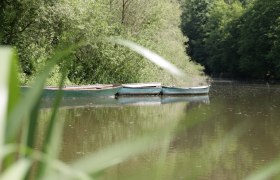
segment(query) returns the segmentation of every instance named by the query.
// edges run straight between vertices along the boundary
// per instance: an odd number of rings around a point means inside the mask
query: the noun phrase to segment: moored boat
[[[207,94],[209,93],[210,85],[206,85],[208,86],[189,87],[173,87],[163,86],[162,89],[162,95],[192,95]]]
[[[109,84],[111,85],[96,85],[76,86],[67,86],[62,88],[64,98],[65,97],[91,97],[110,96],[114,96],[118,93],[117,92],[123,87],[119,85],[113,85]],[[47,87],[44,89],[43,96],[45,97],[54,96],[55,94],[59,89],[60,88],[54,87]]]
[[[162,88],[161,83],[134,83],[132,84],[123,84],[122,87],[118,93],[118,95],[159,95],[161,92]]]

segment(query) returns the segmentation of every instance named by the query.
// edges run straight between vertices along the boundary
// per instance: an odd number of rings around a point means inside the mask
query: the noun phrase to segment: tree
[[[204,28],[209,18],[208,13],[211,8],[211,3],[212,5],[213,0],[186,0],[184,5],[183,5],[182,26],[182,30],[185,36],[186,35],[189,39],[189,45],[188,52],[191,57],[198,62],[203,64],[203,65],[207,64],[205,62],[208,57],[207,51],[205,49],[204,40],[206,36],[205,30]]]
[[[258,78],[262,79],[275,78],[280,78],[279,74],[279,28],[280,0],[265,1],[257,0],[214,0],[210,2],[205,0],[203,2],[208,5],[198,11],[196,7],[201,7],[201,0],[187,0],[185,6],[186,6],[184,14],[187,14],[182,17],[185,32],[190,38],[191,57],[206,66],[209,72],[216,76],[220,76],[250,78]]]
[[[69,1],[67,0],[55,1],[40,0],[36,1],[31,0],[23,1],[12,0],[3,2],[0,6],[4,21],[3,30],[0,31],[2,44],[13,45],[18,48],[21,62],[22,76],[22,83],[28,83],[44,65],[48,61],[48,57],[53,53],[56,48],[65,45],[74,44],[82,40],[86,40],[87,45],[79,48],[69,59],[70,66],[68,69],[68,82],[77,84],[84,83],[117,83],[147,81],[162,81],[170,84],[174,79],[166,73],[138,55],[125,48],[107,42],[107,38],[113,36],[118,36],[134,41],[155,51],[162,55],[190,73],[195,77],[201,77],[201,67],[189,61],[188,57],[184,52],[184,43],[186,40],[178,27],[180,23],[180,16],[181,10],[177,1],[165,0],[119,0],[87,1],[81,0]],[[58,65],[50,78],[49,84],[56,84],[61,71],[61,65]]]
[[[262,1],[258,0],[243,16],[242,19],[243,23],[241,29],[241,35],[238,43],[239,45],[239,53],[241,57],[239,61],[239,67],[240,71],[246,76],[257,78],[264,78],[275,77],[279,78],[280,76],[277,76],[278,72],[279,61],[277,55],[278,55],[279,39],[279,30],[278,32],[279,25],[280,1],[276,0],[266,1]]]
[[[218,75],[223,74],[223,76],[232,76],[234,72],[234,68],[231,66],[234,66],[236,59],[231,58],[233,57],[238,58],[235,54],[236,48],[235,43],[236,34],[234,34],[238,32],[238,18],[242,15],[244,10],[243,7],[239,1],[229,3],[222,0],[216,0],[213,4],[213,8],[209,12],[209,17],[210,17],[205,26],[205,31],[207,35],[205,39],[205,48],[209,55],[206,63],[213,75]],[[233,27],[234,31],[230,31]],[[235,26],[231,25],[235,24]]]

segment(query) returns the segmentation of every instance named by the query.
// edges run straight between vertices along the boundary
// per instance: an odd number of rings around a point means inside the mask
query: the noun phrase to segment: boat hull
[[[122,87],[118,93],[118,95],[159,95],[161,92],[162,88],[160,87],[151,87],[139,88],[135,88],[123,87],[123,89]]]
[[[188,87],[184,88],[176,87],[162,87],[162,94],[165,95],[193,95],[208,94],[209,92],[210,86],[202,86],[200,87]]]
[[[114,87],[103,89],[85,89],[67,90],[62,90],[63,92],[63,96],[66,97],[96,97],[111,96],[115,96],[122,87],[120,86],[118,87]],[[43,94],[44,97],[47,97],[54,96],[58,90],[56,89],[44,89]]]
[[[123,86],[111,86],[113,87],[107,86],[104,87],[100,86],[80,86],[82,87],[77,86],[75,87],[66,87],[62,89],[63,95],[63,97],[98,97],[115,96],[122,87]],[[43,90],[43,98],[48,97],[55,97],[56,94],[59,90],[59,88],[53,87],[48,87],[44,89]],[[24,95],[31,87],[21,87],[21,90]]]

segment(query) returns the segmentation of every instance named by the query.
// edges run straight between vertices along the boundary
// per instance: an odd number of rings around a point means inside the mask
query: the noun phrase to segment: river
[[[69,164],[78,159],[103,150],[115,144],[122,142],[131,142],[143,136],[157,132],[162,137],[154,142],[155,146],[136,156],[130,158],[124,162],[110,167],[105,171],[100,172],[97,179],[119,180],[132,179],[232,179],[243,179],[257,170],[262,168],[280,156],[280,85],[273,85],[235,82],[231,81],[217,81],[212,84],[209,96],[169,98],[156,97],[107,99],[96,100],[88,98],[84,99],[64,100],[59,119],[65,122],[63,130],[61,148],[59,158]],[[40,127],[44,127],[50,112],[47,101],[42,109]],[[39,135],[39,141],[43,138],[43,130]]]

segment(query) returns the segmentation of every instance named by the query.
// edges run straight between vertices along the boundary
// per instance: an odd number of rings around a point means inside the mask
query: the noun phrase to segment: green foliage
[[[205,0],[203,2],[208,5],[200,14],[197,21],[195,11],[191,13],[189,21],[186,21],[183,17],[183,23],[193,21],[201,22],[195,27],[189,26],[185,33],[190,39],[190,49],[194,52],[190,55],[196,60],[204,64],[209,72],[216,76],[236,77],[255,78],[265,79],[272,78],[280,79],[279,72],[279,16],[280,8],[278,0],[269,1],[269,2],[260,0],[252,1],[234,1],[214,0],[210,3]],[[199,1],[191,1],[187,0],[185,5],[188,8],[195,6],[194,3]],[[193,35],[188,32],[197,31],[201,32],[199,37]],[[201,42],[199,47],[192,44],[193,39],[197,42]]]
[[[206,63],[208,68],[212,71],[213,74],[218,74],[222,71],[223,73],[234,72],[234,70],[230,69],[235,60],[230,56],[225,53],[231,53],[224,50],[227,48],[229,51],[234,49],[233,44],[227,40],[234,40],[231,35],[229,31],[229,24],[237,20],[242,14],[244,10],[240,2],[235,2],[228,4],[222,0],[218,0],[213,3],[213,8],[209,12],[210,17],[206,24],[204,29],[207,34],[206,38],[204,39],[205,43],[205,48],[209,56]],[[235,28],[237,27],[232,27]]]
[[[206,34],[204,27],[205,27],[205,24],[208,20],[209,16],[208,14],[211,7],[211,2],[212,4],[213,0],[185,0],[185,4],[184,2],[183,7],[184,10],[182,16],[182,25],[181,25],[183,33],[189,37],[189,42],[188,52],[191,57],[198,62],[204,64],[208,56],[207,52],[205,48],[204,41]]]
[[[74,1],[47,1],[43,0],[33,1],[3,1],[1,5],[3,23],[0,30],[0,40],[2,44],[14,45],[18,48],[22,73],[21,78],[21,83],[28,84],[34,79],[48,61],[48,57],[53,54],[53,50],[59,45],[64,44],[66,45],[78,43],[81,39],[86,40],[87,45],[79,48],[69,59],[72,63],[67,73],[67,84],[112,83],[137,82],[144,81],[161,81],[170,85],[174,78],[169,75],[143,58],[125,48],[104,41],[104,39],[113,36],[119,36],[136,42],[160,54],[190,74],[189,83],[193,83],[193,78],[196,78],[198,83],[204,81],[201,77],[201,67],[191,62],[184,52],[185,51],[184,44],[186,40],[178,27],[180,24],[180,16],[181,10],[178,2],[167,0],[121,0],[87,1],[80,0]],[[53,71],[47,83],[50,85],[58,85],[58,78],[61,74],[62,65],[58,65]]]
[[[280,2],[276,0],[273,0],[268,2],[260,1],[256,1],[253,7],[248,10],[242,17],[243,23],[241,27],[241,35],[239,41],[239,49],[238,53],[241,55],[239,66],[242,73],[248,76],[263,78],[268,77],[280,78],[279,73],[279,55],[277,58],[279,43],[279,31],[277,33],[277,28],[279,29],[279,23],[276,22],[279,21],[280,7]]]

